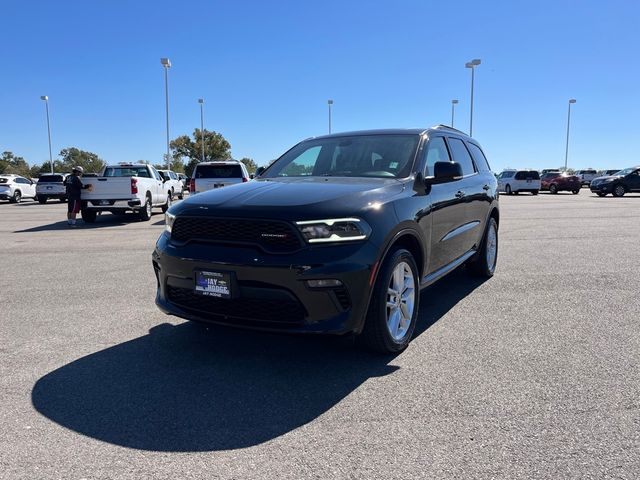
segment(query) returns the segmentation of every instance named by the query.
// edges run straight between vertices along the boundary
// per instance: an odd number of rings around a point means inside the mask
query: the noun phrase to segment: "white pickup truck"
[[[163,179],[156,169],[152,165],[123,163],[107,166],[98,177],[86,177],[82,179],[84,185],[92,184],[92,189],[82,191],[82,208],[81,212],[83,220],[88,223],[94,222],[98,213],[105,211],[120,214],[130,211],[138,213],[140,219],[146,221],[151,218],[152,208],[160,207],[164,213],[172,203],[172,196],[170,187]]]

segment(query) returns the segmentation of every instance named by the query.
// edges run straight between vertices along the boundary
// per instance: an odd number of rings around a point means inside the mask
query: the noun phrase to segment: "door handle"
[[[483,188],[483,190],[488,191],[490,188],[490,186],[488,185],[484,185]]]
[[[457,193],[456,191],[455,197],[457,198],[461,198],[465,196],[465,192],[463,191],[458,191]]]

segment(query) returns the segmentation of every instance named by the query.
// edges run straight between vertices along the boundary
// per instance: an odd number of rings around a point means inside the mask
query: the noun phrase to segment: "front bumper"
[[[608,183],[603,183],[595,185],[592,183],[590,186],[590,191],[594,193],[611,193],[613,189],[613,186],[615,182],[606,182]]]
[[[361,331],[369,302],[373,266],[376,262],[378,250],[371,242],[347,245],[338,245],[306,248],[291,254],[267,254],[258,249],[192,243],[180,246],[172,243],[167,233],[162,233],[152,257],[158,284],[156,300],[157,306],[166,313],[186,319],[254,329],[296,333],[344,334]],[[202,296],[194,293],[196,270],[227,272],[231,274],[233,298],[228,300]],[[309,288],[306,280],[337,279],[342,282],[342,287],[317,289]]]

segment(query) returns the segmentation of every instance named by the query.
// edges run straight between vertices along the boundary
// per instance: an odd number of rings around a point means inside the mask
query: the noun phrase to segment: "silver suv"
[[[43,174],[38,178],[38,182],[36,186],[36,192],[39,203],[44,204],[51,198],[57,199],[62,202],[66,201],[66,188],[64,182],[68,175],[69,174]]]
[[[242,162],[235,160],[219,160],[221,161],[203,162],[197,164],[194,170],[190,181],[189,190],[191,194],[199,193],[213,189],[249,181],[250,177],[246,168]]]

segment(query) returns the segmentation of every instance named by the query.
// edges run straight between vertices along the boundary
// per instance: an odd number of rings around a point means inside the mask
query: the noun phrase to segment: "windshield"
[[[410,174],[419,140],[419,135],[401,135],[368,135],[344,137],[333,137],[310,140],[297,145],[274,163],[261,177],[265,178],[315,176],[368,177],[381,177],[404,178]]]
[[[62,175],[43,175],[39,177],[38,182],[41,183],[62,183],[63,179]]]
[[[194,175],[194,178],[198,179],[203,178],[242,178],[243,176],[242,170],[240,165],[226,164],[222,164],[220,165],[197,165]]]
[[[630,167],[632,168],[627,168],[619,171],[614,175],[624,176],[628,175],[635,171],[637,169],[634,167]]]
[[[108,177],[129,177],[134,176],[150,178],[149,172],[146,166],[133,166],[129,167],[108,167],[106,168],[103,176]]]

